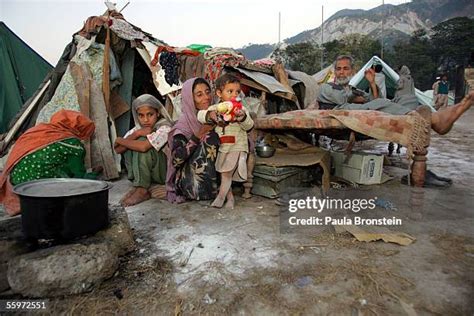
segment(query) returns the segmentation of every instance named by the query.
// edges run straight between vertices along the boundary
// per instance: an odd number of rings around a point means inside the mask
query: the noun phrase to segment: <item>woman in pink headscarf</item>
[[[210,84],[202,78],[193,78],[184,82],[182,90],[182,115],[169,133],[168,145],[171,152],[171,156],[168,162],[166,185],[168,200],[173,203],[180,203],[186,200],[210,200],[215,198],[218,190],[217,175],[215,165],[219,144],[219,138],[214,129],[215,125],[201,124],[197,119],[197,111],[207,109],[211,103],[212,99]]]

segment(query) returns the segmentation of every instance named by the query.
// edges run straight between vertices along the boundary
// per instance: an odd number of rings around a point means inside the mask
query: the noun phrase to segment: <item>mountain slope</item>
[[[420,29],[428,30],[435,25],[443,21],[460,16],[474,17],[474,1],[470,0],[413,0],[412,2],[395,6],[388,4],[379,6],[369,10],[363,10],[359,9],[355,10],[344,9],[337,12],[324,22],[323,37],[324,42],[338,40],[347,35],[353,33],[357,33],[379,39],[383,34],[384,42],[390,44],[401,38],[410,36],[415,30]],[[321,44],[321,27],[304,31],[294,36],[284,40],[285,43],[292,44],[306,42],[311,42],[317,44]],[[256,59],[268,56],[268,48],[276,45],[266,44],[266,50],[258,49],[260,45],[249,45],[240,50],[250,59]],[[383,22],[383,33],[382,30],[382,20]]]
[[[247,59],[255,60],[263,58],[268,56],[273,52],[276,47],[274,44],[251,44],[238,49],[236,50],[240,51]]]

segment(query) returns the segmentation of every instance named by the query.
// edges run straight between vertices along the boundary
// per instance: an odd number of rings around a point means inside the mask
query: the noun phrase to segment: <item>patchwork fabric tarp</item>
[[[0,122],[0,134],[5,133],[11,120],[18,112],[22,106],[36,91],[39,85],[50,71],[52,70],[52,66],[24,42],[17,36],[2,22],[0,22]]]

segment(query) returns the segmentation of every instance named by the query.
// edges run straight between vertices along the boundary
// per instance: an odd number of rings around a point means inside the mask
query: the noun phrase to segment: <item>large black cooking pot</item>
[[[56,178],[52,179],[44,179],[27,182],[15,186],[13,190],[20,198],[23,233],[27,239],[57,239],[66,240],[95,233],[108,225],[108,192],[110,185],[104,181],[64,178]]]

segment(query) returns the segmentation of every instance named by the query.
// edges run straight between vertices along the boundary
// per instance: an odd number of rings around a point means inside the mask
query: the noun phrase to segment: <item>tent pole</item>
[[[324,7],[322,4],[322,15],[321,32],[321,69],[323,69],[324,61],[324,55],[323,38],[323,33],[324,27],[323,29],[324,21]]]
[[[49,86],[52,80],[48,80],[31,102],[23,113],[19,118],[14,124],[12,128],[8,131],[2,143],[0,143],[0,152],[3,152],[8,146],[23,123],[29,115],[35,108]]]
[[[278,44],[280,44],[281,38],[281,12],[279,12],[278,19]]]
[[[380,56],[383,60],[384,56],[384,16],[385,18],[384,12],[385,14],[384,0],[382,0],[382,11],[381,28],[381,56]]]

